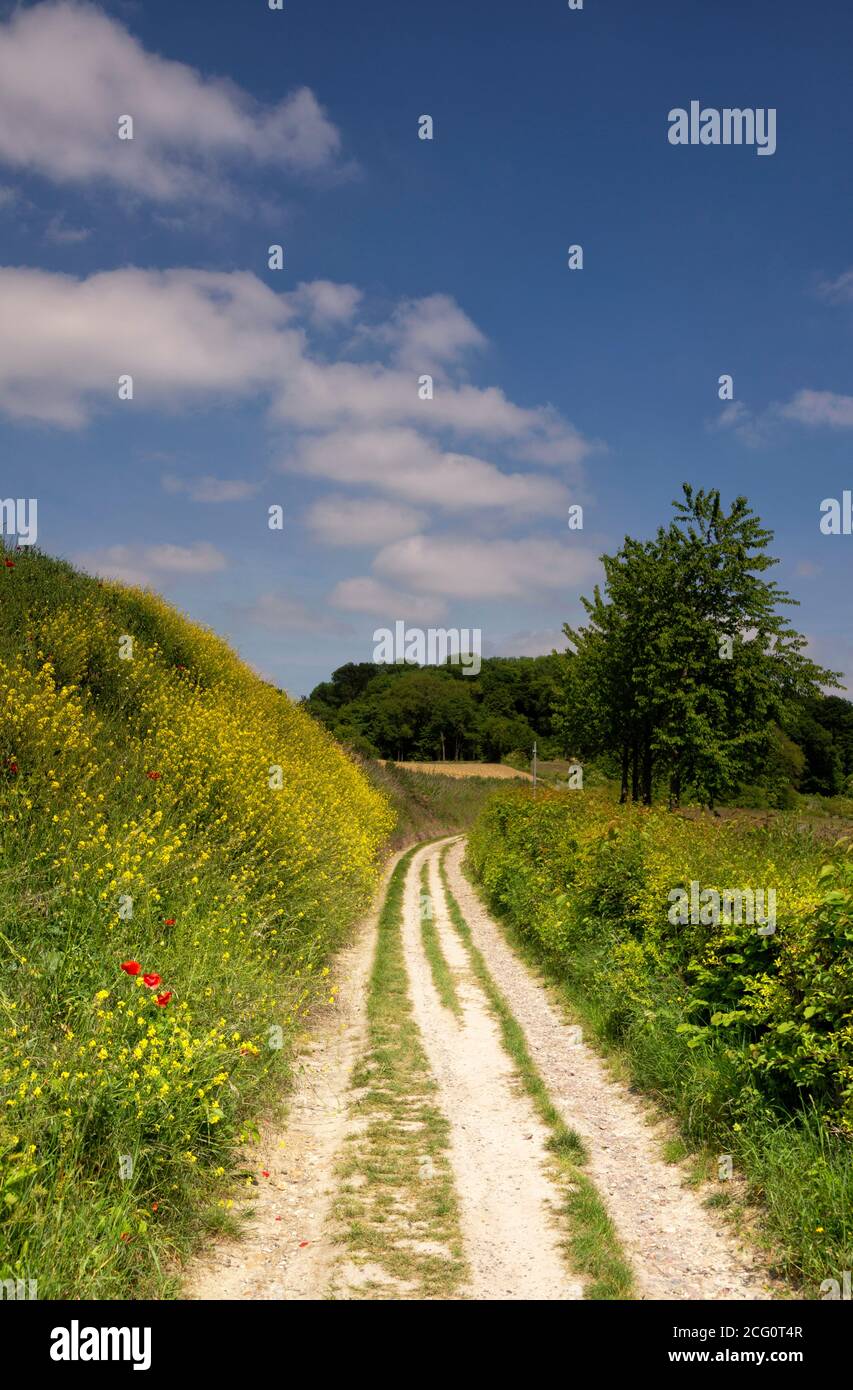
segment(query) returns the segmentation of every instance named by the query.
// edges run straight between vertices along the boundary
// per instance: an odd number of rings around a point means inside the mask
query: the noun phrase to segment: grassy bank
[[[822,1279],[839,1278],[853,1259],[853,1086],[853,1047],[850,942],[853,875],[846,844],[829,849],[781,817],[765,828],[732,820],[711,825],[638,808],[619,808],[592,793],[531,798],[507,795],[486,807],[470,838],[470,864],[492,907],[561,989],[576,1015],[604,1049],[619,1053],[634,1082],[676,1117],[688,1145],[709,1155],[730,1154],[751,1201],[758,1204],[777,1268],[816,1299]],[[777,900],[775,930],[767,936],[729,912],[715,922],[670,920],[679,905],[669,895],[696,882],[704,890],[774,888]],[[720,1184],[720,1202],[728,1202],[732,1190]]]
[[[287,1080],[291,1038],[313,1002],[326,997],[325,958],[370,899],[392,817],[386,801],[313,721],[250,671],[213,634],[191,625],[156,597],[88,578],[49,558],[23,552],[0,570],[0,1010],[0,1278],[36,1279],[40,1299],[163,1296],[173,1288],[167,1272],[204,1226],[228,1221],[222,1183],[274,1079]]]

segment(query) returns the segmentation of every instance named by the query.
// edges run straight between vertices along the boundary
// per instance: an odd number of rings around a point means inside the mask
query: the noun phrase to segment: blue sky
[[[775,534],[776,578],[802,602],[793,615],[822,663],[853,674],[853,647],[844,623],[853,538],[820,534],[820,501],[853,486],[853,265],[849,75],[853,12],[841,4],[586,1],[582,12],[549,3],[287,0],[281,13],[261,1],[80,5],[48,3],[0,7],[0,441],[4,495],[39,498],[39,545],[99,571],[146,583],[225,636],[267,677],[300,695],[344,661],[371,659],[374,629],[398,620],[482,628],[485,652],[549,651],[600,574],[596,556],[666,520],[682,480],[746,495]],[[667,140],[669,111],[697,100],[707,107],[777,108],[777,153],[761,158],[752,147],[673,147]],[[584,531],[567,530],[569,503],[584,504]],[[717,399],[720,374],[734,376],[734,403]],[[134,400],[116,399],[121,373],[134,375]],[[567,246],[583,245],[584,270],[567,269]],[[417,400],[421,374],[434,375],[435,400]],[[117,140],[121,114],[134,115],[134,141]],[[268,269],[268,246],[284,245],[285,269]],[[434,140],[418,140],[420,115],[434,117]],[[267,527],[271,504],[284,506],[283,530]]]

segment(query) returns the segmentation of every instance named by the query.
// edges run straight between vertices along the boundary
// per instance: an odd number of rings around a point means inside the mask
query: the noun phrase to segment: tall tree
[[[804,655],[805,640],[778,610],[796,601],[763,574],[778,561],[765,553],[772,537],[741,496],[725,511],[718,491],[695,491],[686,483],[669,526],[659,528],[654,541],[640,542],[628,537],[615,556],[604,556],[605,591],[584,602],[590,621],[586,628],[564,629],[574,649],[566,659],[565,691],[557,715],[565,734],[578,739],[572,751],[586,754],[607,751],[621,758],[623,795],[651,803],[654,780],[668,779],[669,802],[676,805],[686,788],[710,806],[757,773],[769,745],[772,726],[790,703],[816,694],[821,685],[837,684],[837,674],[818,667]]]

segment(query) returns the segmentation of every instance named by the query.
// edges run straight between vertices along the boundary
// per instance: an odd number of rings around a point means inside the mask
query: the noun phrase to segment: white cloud
[[[91,5],[61,0],[16,10],[0,29],[0,160],[64,184],[102,180],[156,201],[224,201],[227,197],[221,168],[249,163],[304,172],[330,165],[339,150],[340,135],[308,88],[298,89],[274,107],[263,107],[230,81],[206,77],[190,66],[151,53],[118,22]],[[134,140],[118,140],[118,118],[124,114],[134,117]]]
[[[798,392],[788,404],[782,407],[781,412],[785,417],[807,425],[828,426],[836,428],[853,428],[853,396],[840,395],[829,391],[817,391],[805,389]]]
[[[214,572],[224,569],[227,563],[224,556],[209,542],[194,542],[187,546],[172,544],[158,544],[145,548],[145,555],[151,565],[156,569],[172,572],[197,574]]]
[[[313,503],[306,515],[307,524],[321,542],[331,546],[349,546],[382,545],[419,530],[426,519],[424,514],[406,505],[380,499],[352,498],[336,495],[331,495]]]
[[[530,599],[549,590],[572,590],[595,575],[599,565],[597,556],[593,551],[570,544],[532,537],[514,540],[489,541],[465,536],[419,536],[392,543],[378,552],[373,567],[382,579],[396,582],[415,591],[450,598],[486,600],[508,598]]]
[[[555,650],[562,653],[567,649],[568,643],[562,628],[516,632],[497,639],[493,642],[485,644],[484,655],[492,655],[510,657],[549,655]]]
[[[371,485],[397,494],[414,503],[428,503],[449,511],[505,507],[521,514],[548,513],[567,506],[567,491],[553,478],[524,473],[506,474],[480,458],[443,451],[411,429],[389,428],[352,433],[344,430],[306,441],[286,463],[289,469],[354,485]]]
[[[440,598],[429,595],[415,595],[404,592],[394,586],[384,585],[368,575],[340,581],[329,596],[329,601],[332,605],[348,611],[368,614],[385,620],[386,625],[398,618],[411,622],[432,623],[440,620],[446,611],[447,604]]]
[[[141,587],[148,587],[168,576],[209,574],[223,570],[227,563],[224,555],[208,542],[195,542],[185,546],[167,543],[146,546],[119,544],[92,551],[78,553],[73,560],[83,569],[98,575]]]
[[[433,401],[419,399],[417,374],[379,364],[347,361],[319,362],[305,356],[285,382],[272,410],[276,418],[305,430],[372,425],[410,424],[430,432],[447,430],[462,437],[478,437],[507,444],[522,457],[547,464],[578,464],[586,455],[601,447],[586,440],[549,408],[522,408],[508,400],[501,388],[438,384]]]
[[[413,502],[430,502],[447,509],[503,506],[527,515],[561,509],[567,499],[561,482],[531,473],[505,473],[477,454],[448,451],[424,436],[444,433],[500,446],[530,461],[562,465],[577,483],[576,466],[594,447],[549,407],[529,409],[514,405],[499,388],[441,385],[433,402],[419,400],[415,375],[382,364],[312,359],[305,326],[297,321],[300,311],[340,322],[359,305],[355,287],[321,282],[303,285],[295,294],[278,294],[250,272],[128,269],[98,273],[86,279],[26,268],[1,268],[0,273],[0,410],[17,419],[31,419],[71,428],[85,425],[95,405],[119,409],[192,408],[200,398],[232,399],[261,394],[270,407],[270,421],[309,434],[281,466],[345,482],[375,486]],[[134,401],[118,403],[118,378],[133,376]]]
[[[216,503],[246,500],[254,496],[259,488],[259,484],[243,480],[230,480],[206,476],[184,479],[167,473],[161,480],[164,490],[173,495],[184,494],[194,501],[209,503]]]
[[[352,319],[362,299],[362,291],[353,285],[324,280],[300,283],[290,296],[291,300],[298,312],[305,314],[320,326],[347,323]]]
[[[285,301],[251,274],[183,270],[149,271],[134,269],[98,273],[84,280],[38,270],[0,268],[0,294],[5,309],[0,324],[0,407],[14,417],[38,419],[65,426],[81,426],[87,419],[93,398],[116,404],[119,375],[130,374],[134,377],[134,399],[122,408],[190,404],[199,393],[234,396],[269,388],[301,353],[301,334],[284,330],[293,313]]]
[[[271,632],[278,633],[302,633],[330,635],[346,635],[351,631],[347,625],[309,606],[301,600],[274,593],[264,593],[251,606],[240,610],[241,619]]]
[[[424,298],[405,301],[396,307],[389,323],[379,330],[378,336],[391,345],[397,361],[417,372],[430,372],[457,360],[470,349],[483,347],[486,342],[484,335],[450,295],[435,294]]]
[[[12,415],[76,428],[85,423],[95,402],[116,404],[118,375],[131,374],[134,379],[134,407],[191,406],[200,394],[236,397],[262,391],[271,406],[271,419],[299,430],[363,432],[381,426],[410,426],[409,439],[417,439],[414,428],[499,443],[529,460],[574,466],[594,447],[549,408],[528,409],[513,404],[498,387],[440,386],[433,401],[419,400],[415,375],[376,363],[312,359],[305,330],[297,321],[298,312],[344,315],[358,306],[354,286],[303,285],[295,295],[278,294],[250,272],[216,272],[188,269],[106,271],[85,279],[26,268],[4,268],[0,270],[0,294],[5,308],[0,325],[0,408]],[[538,490],[557,506],[557,484]],[[505,488],[496,471],[478,474],[485,489],[492,477]],[[382,448],[399,448],[401,436],[390,436]],[[522,506],[531,486],[516,489]],[[427,462],[434,465],[439,456],[434,450]]]

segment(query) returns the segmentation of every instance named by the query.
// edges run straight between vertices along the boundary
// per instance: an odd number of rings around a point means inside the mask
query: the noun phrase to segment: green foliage
[[[542,756],[561,751],[552,736],[552,708],[558,693],[559,659],[554,655],[531,658],[485,658],[479,675],[465,675],[460,666],[420,667],[411,665],[379,666],[373,663],[347,664],[333,673],[331,680],[316,687],[305,703],[310,712],[345,743],[367,754],[404,761],[463,759],[499,762],[510,753],[529,757],[536,739]]]
[[[790,1271],[818,1280],[833,1273],[833,1261],[850,1257],[853,1241],[851,1212],[827,1207],[829,1193],[850,1189],[853,1175],[853,856],[848,840],[829,847],[796,829],[796,819],[779,816],[768,826],[745,820],[691,819],[656,809],[616,805],[598,793],[528,796],[509,792],[486,805],[469,839],[470,862],[493,907],[537,950],[601,1040],[625,1053],[636,1083],[670,1106],[691,1142],[734,1154],[768,1205],[768,1216]],[[670,894],[695,882],[714,889],[774,888],[776,895],[776,931],[766,937],[731,910],[716,923],[671,921]],[[783,1154],[803,1164],[799,1179],[784,1170]],[[815,1154],[826,1167],[815,1172]]]
[[[603,557],[606,590],[583,602],[590,621],[585,628],[564,630],[574,648],[564,660],[564,691],[556,726],[576,752],[586,755],[609,753],[622,759],[622,797],[651,803],[655,781],[668,781],[670,800],[676,803],[688,792],[707,805],[720,801],[762,771],[772,739],[771,728],[789,704],[816,697],[820,683],[834,682],[833,673],[821,670],[802,653],[806,642],[777,610],[793,601],[762,573],[777,562],[765,553],[772,537],[740,496],[726,512],[716,491],[695,491],[685,483],[684,501],[675,503],[676,518],[651,541],[640,542],[627,537],[617,554]],[[776,763],[785,761],[777,740]]]

